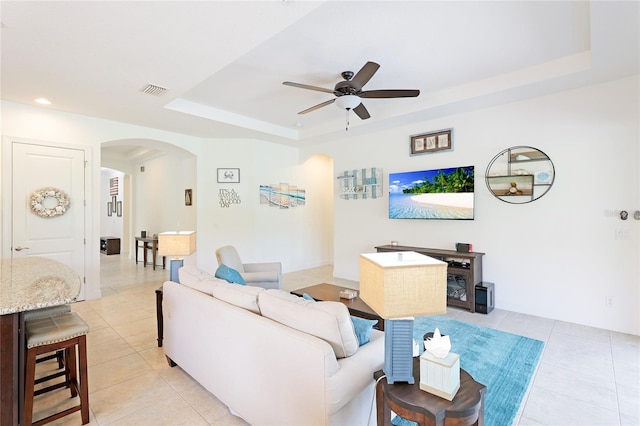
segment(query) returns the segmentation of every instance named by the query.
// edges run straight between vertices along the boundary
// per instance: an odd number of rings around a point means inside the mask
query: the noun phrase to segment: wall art
[[[116,208],[116,213],[118,217],[122,217],[123,209],[122,201],[117,201]]]
[[[217,183],[240,183],[240,168],[217,168]]]
[[[359,170],[355,169],[345,171],[337,177],[339,182],[338,189],[340,198],[347,199],[365,199],[370,198],[374,199],[382,197],[382,168],[373,167],[368,169],[363,168]]]
[[[551,188],[555,179],[555,167],[548,155],[536,148],[528,146],[513,146],[502,151],[494,157],[487,167],[485,178],[488,189],[495,197],[507,203],[514,204],[529,203],[545,195]]]
[[[191,206],[192,204],[192,189],[185,189],[185,206]]]
[[[235,190],[231,189],[224,189],[220,188],[219,191],[219,202],[221,207],[226,208],[230,207],[231,204],[240,204],[241,200],[239,194]]]
[[[109,195],[113,196],[117,196],[118,195],[119,187],[119,181],[118,177],[114,177],[109,180],[109,191],[110,189]]]
[[[306,204],[306,193],[305,189],[286,183],[279,183],[281,184],[260,185],[260,204],[265,204],[274,207],[278,207],[283,209],[287,209],[292,207],[303,206]]]
[[[411,155],[420,154],[452,149],[452,129],[448,129],[439,131],[427,133],[419,135],[411,136],[410,140],[411,142]]]
[[[49,218],[65,214],[70,206],[70,201],[68,195],[63,191],[59,189],[51,187],[43,188],[33,192],[31,195],[29,204],[32,212],[43,218]]]

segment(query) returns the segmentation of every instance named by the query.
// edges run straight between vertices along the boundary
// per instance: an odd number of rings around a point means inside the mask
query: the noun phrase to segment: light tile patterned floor
[[[225,406],[178,367],[169,368],[161,348],[157,348],[156,333],[155,291],[169,276],[169,271],[136,265],[124,255],[101,256],[102,265],[101,278],[103,295],[101,299],[75,303],[73,307],[89,324],[88,351],[91,425],[247,425],[244,421],[230,414]],[[640,337],[495,309],[490,315],[474,314],[449,308],[448,317],[538,339],[546,342],[542,359],[518,421],[520,425],[640,425]],[[357,289],[357,283],[332,279],[332,266],[285,274],[283,286],[287,291],[323,282],[330,282]],[[60,390],[36,397],[35,420],[43,417],[51,411],[74,402],[68,398],[68,391]],[[79,412],[51,424],[81,424]]]

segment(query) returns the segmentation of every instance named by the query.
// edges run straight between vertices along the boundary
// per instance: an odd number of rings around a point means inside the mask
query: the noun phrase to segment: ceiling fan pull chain
[[[349,111],[351,110],[347,109],[345,110],[346,116],[346,126],[345,131],[348,131],[349,129]]]

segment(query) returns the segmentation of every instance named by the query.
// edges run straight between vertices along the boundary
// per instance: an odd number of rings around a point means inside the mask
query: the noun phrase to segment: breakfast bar
[[[21,415],[24,398],[24,355],[25,347],[24,324],[24,312],[42,308],[66,304],[75,301],[80,292],[81,281],[77,273],[70,267],[54,260],[38,257],[23,257],[25,258],[3,259],[0,263],[0,275],[1,279],[0,292],[0,426],[20,424]]]

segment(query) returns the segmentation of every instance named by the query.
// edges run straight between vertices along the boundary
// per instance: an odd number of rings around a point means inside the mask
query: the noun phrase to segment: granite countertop
[[[8,314],[70,303],[78,297],[81,286],[80,276],[71,268],[57,261],[40,257],[28,257],[24,258],[3,259],[0,264],[0,315]]]

